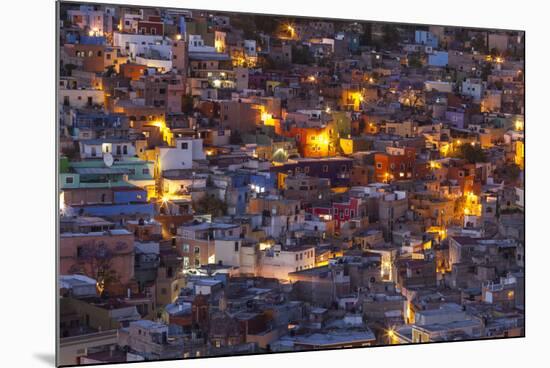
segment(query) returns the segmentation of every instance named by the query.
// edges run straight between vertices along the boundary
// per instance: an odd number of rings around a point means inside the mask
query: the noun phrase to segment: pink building
[[[125,229],[115,229],[102,232],[74,233],[68,232],[60,234],[60,253],[59,274],[84,274],[97,280],[100,288],[108,288],[111,293],[120,294],[124,293],[134,277],[134,235]]]

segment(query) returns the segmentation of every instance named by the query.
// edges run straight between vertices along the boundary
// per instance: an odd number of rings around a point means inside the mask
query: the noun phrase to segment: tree
[[[195,207],[196,211],[202,214],[209,214],[213,216],[213,217],[217,217],[225,215],[227,211],[227,204],[223,201],[222,201],[217,198],[206,195],[195,203]]]
[[[61,74],[64,76],[72,76],[72,71],[78,67],[74,64],[72,64],[68,63],[70,64],[65,64],[63,68],[62,69]]]
[[[486,48],[486,44],[484,35],[482,34],[477,34],[471,42],[471,45],[476,51],[485,52]]]
[[[243,143],[243,141],[240,132],[236,130],[232,130],[231,133],[230,140],[230,144],[235,145],[239,145]]]
[[[383,36],[382,38],[385,47],[392,47],[397,46],[398,43],[400,39],[400,36],[398,28],[394,25],[386,24],[382,27]]]
[[[521,170],[519,166],[515,164],[510,163],[505,165],[501,168],[498,170],[498,174],[507,182],[513,183],[519,179],[521,172]]]
[[[364,119],[360,119],[358,125],[359,134],[363,134],[365,132],[366,124],[366,123]]]
[[[364,26],[364,30],[359,40],[360,45],[363,46],[371,45],[372,41],[372,23],[365,23]]]
[[[293,45],[292,48],[292,63],[309,65],[314,63],[315,59],[314,58],[311,54],[308,47],[306,46],[297,47]]]
[[[113,268],[112,261],[114,256],[113,251],[108,248],[101,242],[92,241],[92,242],[79,246],[78,254],[79,264],[74,264],[69,273],[82,273],[97,281],[97,288],[101,296],[104,291],[109,291],[113,287],[119,283],[120,279],[117,271]],[[127,247],[126,243],[117,244],[118,247]]]
[[[458,148],[457,156],[464,159],[470,163],[486,162],[487,158],[482,148],[478,146],[473,146],[469,144],[463,144]]]
[[[193,101],[193,97],[190,95],[185,95],[184,97],[183,95],[182,108],[182,112],[186,113],[190,113],[193,112],[194,105]]]
[[[408,59],[408,64],[409,68],[420,68],[422,67],[422,63],[420,59],[419,55],[415,54],[411,54],[409,58]]]

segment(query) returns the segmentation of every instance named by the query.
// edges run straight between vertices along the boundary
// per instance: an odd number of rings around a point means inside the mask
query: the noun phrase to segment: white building
[[[117,32],[113,32],[113,47],[120,47],[121,53],[129,56],[130,58],[135,59],[138,55],[143,54],[148,50],[151,49],[157,50],[161,55],[167,56],[171,56],[171,41],[161,35],[151,35],[133,34]]]
[[[189,47],[189,52],[199,52],[214,53],[216,52],[216,48],[212,46],[206,46],[203,39],[201,35],[194,35],[190,34],[189,37],[189,43],[188,41]]]
[[[104,105],[104,95],[103,91],[94,89],[86,89],[82,88],[78,89],[59,88],[59,102],[65,106],[69,106],[74,108],[78,108],[91,107],[95,105]]]
[[[197,174],[189,173],[189,175],[167,175],[167,172],[165,170],[162,181],[163,189],[163,193],[175,194],[180,193],[188,193],[194,190],[206,188],[207,175],[201,174]]]
[[[472,97],[475,101],[479,101],[483,95],[484,91],[484,84],[481,79],[475,78],[468,78],[462,82],[461,92],[463,96],[468,96]]]
[[[451,93],[452,92],[453,86],[453,84],[449,82],[437,81],[426,81],[424,82],[425,86],[425,89],[428,91],[437,90],[435,91]]]
[[[112,154],[116,158],[127,158],[134,157],[136,153],[134,144],[131,141],[127,140],[112,138],[114,139],[97,139],[83,140],[79,142],[81,158],[85,159],[94,158],[101,158],[104,154],[108,153]]]
[[[313,246],[298,247],[292,248],[284,248],[277,244],[263,251],[260,258],[260,276],[267,278],[276,278],[282,280],[289,280],[288,274],[291,273],[315,267],[315,247]]]
[[[206,158],[205,154],[203,151],[203,139],[181,138],[177,138],[175,147],[157,147],[157,155],[156,159],[158,172],[161,172],[165,170],[188,169],[192,168],[193,160],[202,160]]]

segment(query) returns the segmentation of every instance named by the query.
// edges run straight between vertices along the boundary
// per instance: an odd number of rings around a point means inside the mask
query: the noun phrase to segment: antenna
[[[113,165],[114,161],[113,157],[111,153],[108,152],[103,155],[103,159],[104,163],[107,167],[111,167]]]

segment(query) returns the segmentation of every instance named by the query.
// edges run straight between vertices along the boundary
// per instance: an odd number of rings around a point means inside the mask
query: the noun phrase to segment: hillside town
[[[58,41],[58,186],[59,190],[58,291],[58,324],[60,365],[129,362],[513,337],[524,336],[525,225],[524,216],[524,33],[514,31],[273,16],[165,8],[60,3]]]

